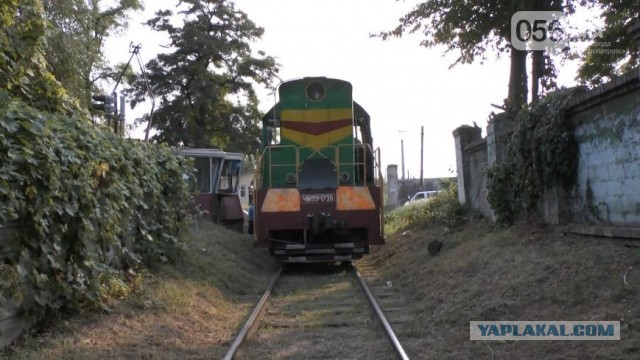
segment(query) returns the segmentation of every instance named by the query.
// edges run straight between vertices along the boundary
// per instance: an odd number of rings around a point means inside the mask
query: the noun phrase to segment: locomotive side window
[[[271,119],[264,122],[265,146],[275,145],[279,145],[281,140],[280,137],[280,125],[279,120]]]

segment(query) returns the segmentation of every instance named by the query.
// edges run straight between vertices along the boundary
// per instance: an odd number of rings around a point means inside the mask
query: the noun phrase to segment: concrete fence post
[[[466,146],[472,142],[482,139],[481,132],[481,128],[477,127],[472,127],[468,125],[462,125],[454,130],[453,134],[455,142],[456,163],[458,194],[459,202],[462,204],[471,204],[470,193],[470,173],[469,156],[464,150]]]
[[[509,139],[513,130],[514,125],[513,120],[510,119],[506,113],[502,113],[494,116],[494,117],[489,123],[487,127],[487,157],[488,167],[505,162],[507,155]]]
[[[387,203],[384,205],[394,208],[399,205],[398,200],[399,189],[398,178],[397,165],[392,164],[387,166],[387,180],[388,182],[387,186],[388,194]]]

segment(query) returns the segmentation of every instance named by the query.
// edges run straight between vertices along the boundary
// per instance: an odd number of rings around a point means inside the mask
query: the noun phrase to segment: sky
[[[509,57],[496,58],[496,54],[487,54],[488,59],[482,63],[458,65],[450,69],[458,54],[454,52],[445,55],[443,47],[427,48],[419,46],[420,34],[408,35],[383,41],[379,38],[371,38],[370,34],[393,29],[398,23],[398,19],[412,9],[418,0],[234,0],[236,9],[247,13],[250,19],[265,30],[262,39],[251,45],[254,51],[262,50],[274,57],[281,66],[279,77],[284,80],[313,76],[324,76],[349,81],[353,86],[353,98],[369,112],[375,148],[380,147],[384,175],[388,164],[398,164],[398,175],[402,177],[401,143],[404,144],[405,177],[420,178],[421,129],[424,128],[423,173],[424,178],[455,176],[455,149],[452,131],[459,126],[476,124],[485,130],[490,113],[497,110],[490,104],[502,104],[508,89]],[[157,9],[173,8],[177,1],[147,1],[144,12],[132,14],[128,31],[119,36],[110,38],[105,46],[111,63],[126,62],[129,58],[129,43],[141,44],[140,54],[145,63],[163,50],[168,41],[141,24],[152,16]],[[577,66],[572,62],[559,67],[558,85],[573,86]],[[263,111],[267,111],[275,102],[270,89],[257,88]],[[127,119],[130,123],[150,108],[146,103],[133,110],[127,109]],[[143,137],[143,130],[131,132],[131,137]]]

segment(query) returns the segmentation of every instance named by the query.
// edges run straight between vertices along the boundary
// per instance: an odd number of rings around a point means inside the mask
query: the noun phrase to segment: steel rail
[[[376,301],[373,295],[369,289],[366,283],[356,266],[355,262],[352,261],[352,266],[355,271],[356,275],[361,286],[368,298],[370,304],[376,313],[383,326],[385,331],[398,355],[404,360],[408,360],[409,358],[406,354],[402,346],[398,340],[390,325]]]
[[[268,299],[275,284],[279,278],[282,271],[282,267],[273,277],[269,284],[267,289],[263,295],[247,321],[239,333],[236,337],[233,343],[225,355],[223,359],[226,360],[231,360],[235,354],[241,344],[245,339],[251,330],[255,330],[252,328],[259,323],[255,320],[257,320],[263,312]]]

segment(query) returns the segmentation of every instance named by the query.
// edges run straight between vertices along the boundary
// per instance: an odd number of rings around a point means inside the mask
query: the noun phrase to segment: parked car
[[[438,196],[436,195],[442,191],[420,191],[413,195],[404,205],[407,206],[407,205],[415,202],[418,201],[428,200],[436,196]]]

